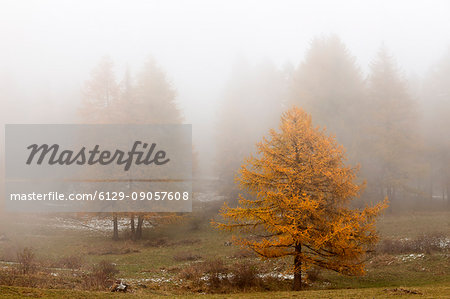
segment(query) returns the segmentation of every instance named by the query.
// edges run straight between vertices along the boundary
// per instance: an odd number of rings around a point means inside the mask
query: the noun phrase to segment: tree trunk
[[[142,215],[139,215],[138,217],[138,221],[136,234],[136,238],[137,240],[141,239],[142,235],[142,227],[144,219]]]
[[[117,240],[119,239],[118,234],[118,218],[116,213],[113,213],[113,240]]]
[[[131,214],[130,218],[131,234],[131,239],[134,240],[135,240],[136,229],[135,228],[135,218],[134,214]]]
[[[296,254],[294,260],[294,273],[293,290],[296,291],[300,291],[302,288],[302,270],[301,268],[302,264],[300,255],[302,249],[301,244],[297,243],[295,246],[295,252]]]

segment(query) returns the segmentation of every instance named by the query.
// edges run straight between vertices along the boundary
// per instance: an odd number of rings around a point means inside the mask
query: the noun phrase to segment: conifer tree
[[[366,129],[365,142],[366,165],[371,169],[368,175],[368,179],[376,184],[380,191],[380,195],[387,195],[393,203],[397,199],[400,192],[414,191],[411,186],[416,182],[411,182],[419,166],[417,157],[422,146],[418,134],[418,126],[417,107],[407,88],[406,81],[402,79],[393,59],[383,47],[379,52],[376,60],[372,63],[368,83],[369,112],[368,116],[369,124]]]
[[[359,275],[364,273],[364,258],[367,251],[374,245],[378,238],[375,229],[376,216],[387,206],[387,200],[373,207],[368,207],[362,210],[350,209],[349,202],[358,196],[363,186],[355,183],[356,169],[346,165],[342,146],[338,145],[333,137],[326,136],[326,131],[313,127],[310,116],[301,109],[294,107],[282,115],[279,133],[271,130],[268,138],[257,144],[259,155],[250,157],[242,166],[238,180],[241,187],[252,196],[240,196],[239,207],[231,208],[225,205],[221,211],[224,221],[214,224],[220,228],[226,230],[238,230],[246,233],[236,240],[242,245],[247,246],[263,258],[273,258],[291,256],[294,260],[293,270],[294,274],[293,290],[302,289],[301,273],[310,266],[315,266],[333,270],[347,275]]]
[[[90,79],[85,84],[83,92],[82,104],[79,110],[79,114],[82,123],[95,124],[103,124],[114,123],[114,117],[113,108],[118,100],[119,99],[120,91],[119,86],[116,81],[114,71],[114,64],[111,58],[105,55],[101,60],[97,66],[92,70]],[[118,240],[118,214],[113,212],[113,240]]]
[[[360,130],[366,118],[365,115],[366,109],[364,80],[355,59],[341,40],[335,35],[319,37],[313,40],[304,60],[294,72],[291,82],[289,100],[291,104],[301,106],[312,115],[316,124],[326,127],[329,132],[336,135],[337,140],[347,148],[352,161],[358,160],[360,137],[362,133]]]
[[[113,67],[114,67],[113,61],[108,56],[104,56],[91,73],[91,78],[86,83],[83,92],[82,105],[79,112],[81,118],[84,123],[110,123],[114,121],[111,118],[110,112],[114,103],[119,99],[119,86],[116,81]]]
[[[168,82],[164,73],[157,65],[153,59],[149,59],[145,64],[138,78],[138,84],[134,84],[129,70],[127,68],[122,84],[118,84],[115,78],[112,60],[108,57],[104,57],[92,72],[90,80],[86,82],[82,104],[79,112],[81,119],[84,123],[107,124],[162,124],[167,123],[174,124],[181,123],[182,119],[181,113],[175,102],[175,91]],[[152,221],[153,225],[174,221],[179,218],[173,213],[143,213],[113,213],[113,239],[118,239],[118,217],[130,216],[131,239],[138,239],[142,238],[142,229],[144,220]],[[137,215],[137,223],[134,222]]]
[[[176,93],[169,82],[164,72],[156,63],[154,59],[150,58],[146,62],[138,75],[137,84],[135,88],[135,95],[136,99],[133,103],[134,110],[133,113],[133,118],[137,119],[136,123],[159,124],[178,124],[182,122],[182,115],[176,104]]]

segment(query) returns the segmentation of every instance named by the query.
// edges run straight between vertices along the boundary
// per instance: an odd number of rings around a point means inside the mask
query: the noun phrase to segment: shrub
[[[230,270],[231,274],[231,283],[234,288],[244,289],[246,288],[258,286],[261,282],[259,276],[258,277],[259,270],[256,264],[252,262],[245,261],[243,262],[239,262],[234,264]]]
[[[114,281],[114,278],[119,272],[114,264],[103,260],[94,266],[91,273],[87,276],[86,281],[88,289],[105,289],[112,285]]]
[[[37,264],[36,262],[34,249],[33,249],[29,247],[25,247],[23,250],[17,253],[17,260],[19,264],[19,269],[22,274],[28,274],[33,273],[35,272],[37,268]]]
[[[209,260],[204,262],[195,263],[181,270],[177,277],[183,281],[182,285],[191,291],[198,292],[225,293],[236,292],[236,290],[245,290],[251,288],[262,291],[269,290],[288,290],[291,286],[290,281],[284,281],[279,278],[268,275],[260,275],[261,268],[254,261],[239,261],[231,265],[226,265],[223,260],[218,258]]]
[[[178,273],[178,278],[184,281],[189,282],[189,284],[183,284],[188,288],[197,290],[201,289],[204,284],[204,280],[202,278],[204,274],[203,275],[203,270],[197,265],[192,265],[194,266],[187,267],[181,270],[179,274]]]
[[[228,269],[223,260],[218,258],[217,259],[213,259],[205,262],[203,264],[204,271],[207,275],[209,279],[207,279],[209,287],[216,289],[220,287],[222,282],[228,279]]]
[[[212,259],[207,261],[195,264],[182,270],[178,276],[180,279],[189,281],[190,284],[185,285],[189,288],[197,290],[195,291],[208,290],[213,290],[215,291],[221,287],[223,283],[228,282],[228,269],[222,259]]]

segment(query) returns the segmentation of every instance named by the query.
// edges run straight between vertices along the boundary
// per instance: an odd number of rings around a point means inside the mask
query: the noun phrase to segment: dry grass
[[[289,290],[291,281],[275,277],[279,274],[285,274],[293,262],[288,259],[261,261],[251,253],[233,246],[224,246],[224,242],[230,240],[230,235],[211,229],[208,223],[201,225],[199,229],[193,230],[187,226],[173,225],[162,229],[148,230],[144,232],[144,240],[136,242],[112,241],[109,235],[94,231],[85,231],[59,228],[49,219],[37,218],[33,220],[34,226],[28,225],[32,216],[12,218],[0,218],[0,227],[14,227],[14,233],[10,230],[0,231],[0,234],[6,234],[8,239],[0,242],[0,258],[6,262],[18,262],[17,252],[32,245],[34,249],[37,266],[35,273],[23,275],[16,264],[0,263],[0,284],[7,285],[31,286],[41,288],[90,289],[88,285],[82,285],[82,280],[95,271],[91,266],[97,264],[107,256],[110,263],[116,264],[122,278],[129,279],[133,285],[146,285],[147,289],[157,293],[162,291],[167,295],[188,294],[196,292],[235,293],[241,291]],[[324,270],[317,276],[314,272],[306,273],[310,284],[309,289],[335,289],[380,287],[382,294],[387,295],[383,290],[399,288],[412,289],[429,284],[450,283],[450,265],[448,261],[448,252],[433,250],[430,240],[440,235],[450,236],[449,222],[450,213],[440,212],[435,214],[428,213],[416,214],[412,217],[393,215],[386,215],[380,222],[381,240],[409,240],[407,246],[382,242],[380,249],[368,263],[368,275],[361,277],[346,277]],[[425,255],[416,259],[404,258],[411,251],[424,251]],[[218,257],[223,261],[222,265],[206,264]],[[247,262],[253,263],[257,270],[242,264]],[[155,279],[155,282],[144,282],[148,278]],[[323,294],[338,294],[337,290],[332,292]],[[199,256],[207,262],[196,260]],[[437,235],[433,234],[432,227],[436,229]],[[253,280],[255,271],[259,277]],[[10,268],[2,269],[5,265]]]

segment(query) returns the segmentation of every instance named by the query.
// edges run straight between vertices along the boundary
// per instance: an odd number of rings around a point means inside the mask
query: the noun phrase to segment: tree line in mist
[[[208,125],[214,127],[215,133],[214,145],[209,150],[215,152],[215,160],[210,162],[219,181],[217,188],[231,200],[235,199],[238,191],[234,179],[244,159],[256,150],[255,143],[265,137],[271,128],[278,129],[281,113],[294,105],[302,108],[311,115],[315,126],[320,126],[336,136],[337,142],[343,145],[351,165],[360,165],[360,179],[368,182],[362,201],[378,201],[388,196],[393,207],[398,203],[428,201],[450,203],[450,135],[448,131],[450,123],[450,50],[434,64],[421,80],[408,81],[387,49],[382,47],[373,59],[367,74],[363,73],[355,58],[337,36],[314,38],[301,63],[297,66],[287,65],[280,68],[269,62],[253,65],[242,59],[236,62],[223,91],[214,122]],[[140,124],[163,123],[183,123],[183,113],[177,104],[176,86],[170,83],[162,68],[151,58],[132,74],[129,70],[117,77],[113,61],[105,56],[96,66],[82,88],[81,96],[66,104],[49,103],[42,96],[33,103],[15,102],[17,87],[5,83],[1,91],[2,122],[18,122],[14,117],[18,115],[30,122],[68,121],[82,123],[123,123]],[[75,116],[68,116],[60,106],[72,106],[77,111]]]
[[[302,62],[296,67],[276,68],[269,63],[253,66],[242,63],[236,66],[227,87],[217,123],[218,157],[216,170],[222,182],[223,190],[235,197],[237,192],[232,181],[245,156],[255,152],[254,143],[261,140],[270,128],[277,128],[280,113],[293,105],[301,107],[311,114],[315,125],[324,128],[336,137],[338,142],[343,145],[352,165],[360,164],[360,178],[367,181],[367,187],[363,196],[364,201],[378,201],[388,196],[392,205],[435,199],[446,200],[450,204],[449,194],[450,186],[450,135],[448,131],[450,120],[447,115],[450,110],[450,51],[436,63],[422,82],[415,82],[414,87],[403,75],[400,68],[384,46],[371,63],[367,76],[363,74],[354,57],[337,36],[314,38]]]

